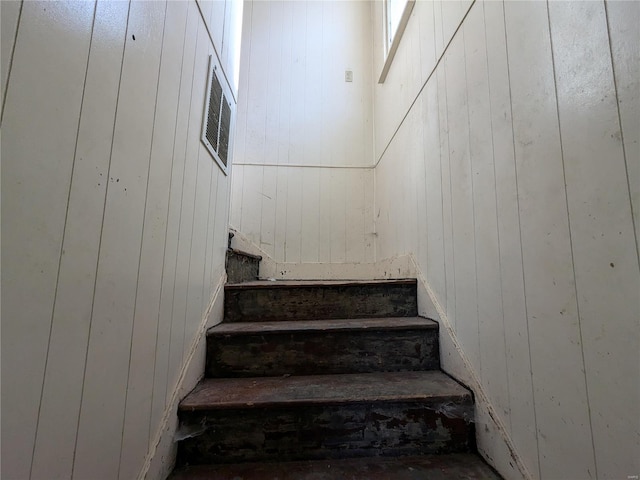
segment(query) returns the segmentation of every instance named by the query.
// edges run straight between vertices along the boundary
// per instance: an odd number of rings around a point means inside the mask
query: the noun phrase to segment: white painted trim
[[[204,371],[190,372],[195,355],[198,349],[204,345],[206,330],[210,327],[222,321],[222,315],[219,319],[213,318],[215,303],[222,300],[223,287],[227,278],[226,272],[223,271],[214,291],[211,300],[188,352],[186,359],[182,367],[176,387],[172,394],[171,399],[164,411],[161,422],[152,441],[141,470],[137,477],[138,480],[143,480],[149,475],[152,462],[160,456],[162,474],[153,478],[165,478],[174,467],[173,451],[175,429],[178,422],[171,424],[169,420],[177,420],[177,407],[183,396],[191,390],[204,375]],[[195,381],[184,383],[192,375],[196,375]]]
[[[401,18],[399,24],[387,53],[385,61],[378,83],[384,83],[394,58],[400,42],[410,17],[412,11],[415,4],[415,0],[408,0],[406,4]],[[386,8],[383,16],[386,26],[388,23],[386,16]],[[388,35],[388,31],[385,37],[385,45],[387,42],[386,38]]]
[[[480,414],[479,409],[485,409],[499,436],[507,446],[510,458],[514,461],[521,477],[526,480],[533,480],[533,477],[524,464],[514,445],[507,429],[483,388],[479,378],[463,349],[449,320],[437,297],[422,272],[414,256],[409,255],[419,285],[425,289],[428,295],[428,304],[419,301],[419,312],[439,322],[441,329],[441,333],[446,333],[454,346],[457,354],[465,369],[466,378],[460,380],[473,391],[476,404],[476,416]],[[504,468],[499,468],[499,459],[489,458],[483,452],[482,445],[478,441],[478,450],[485,460],[495,468],[503,475],[505,475]],[[443,353],[441,340],[441,359]],[[452,372],[446,372],[455,377]],[[480,432],[476,431],[478,437]]]
[[[339,169],[373,169],[376,167],[373,164],[360,166],[356,165],[339,165],[317,164],[311,164],[275,163],[268,163],[250,162],[242,163],[234,162],[233,165],[255,166],[262,167],[280,167],[303,168],[316,168]]]

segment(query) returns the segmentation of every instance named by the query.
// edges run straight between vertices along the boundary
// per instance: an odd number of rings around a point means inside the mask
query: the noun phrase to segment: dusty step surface
[[[471,392],[440,371],[423,371],[419,372],[389,372],[350,374],[274,377],[238,378],[205,379],[179,404],[179,412],[202,410],[280,406],[307,405],[320,403],[338,405],[342,404],[393,401],[435,401],[440,402],[454,400],[461,402],[471,401]]]
[[[223,465],[208,465],[185,467],[174,472],[169,480],[501,480],[500,476],[496,473],[480,458],[473,454],[409,456],[392,458],[376,457],[349,459],[271,463],[254,463]]]
[[[206,376],[211,377],[236,377],[327,374],[340,373],[355,373],[424,370],[439,369],[438,324],[432,320],[419,317],[396,317],[387,318],[300,321],[223,323],[209,330],[207,337],[207,361]]]
[[[194,436],[179,442],[177,465],[220,463],[234,463],[246,461],[277,461],[371,456],[387,456],[435,453],[467,452],[473,450],[473,426],[468,420],[474,415],[471,393],[441,371],[294,376],[284,378],[206,379],[180,404],[179,411],[181,429]]]
[[[225,285],[225,322],[257,321],[261,322],[291,320],[313,320],[351,318],[417,317],[417,284],[415,279],[400,280],[358,281],[262,281]]]

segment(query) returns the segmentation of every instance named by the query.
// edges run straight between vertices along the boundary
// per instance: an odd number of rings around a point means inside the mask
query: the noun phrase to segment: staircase
[[[439,370],[438,325],[434,321],[417,316],[416,280],[356,282],[258,281],[225,285],[225,321],[207,332],[206,377],[179,405],[180,428],[187,438],[180,440],[173,480],[200,479],[292,480],[393,479],[499,479],[497,475],[474,453],[473,402],[471,392]]]

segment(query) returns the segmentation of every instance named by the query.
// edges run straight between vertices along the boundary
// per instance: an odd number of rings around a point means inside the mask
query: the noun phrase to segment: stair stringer
[[[419,315],[436,320],[440,325],[440,349],[441,369],[474,392],[475,408],[476,439],[478,453],[507,480],[533,480],[533,477],[522,460],[505,426],[482,386],[479,377],[461,346],[445,312],[412,255],[411,259],[417,280],[418,310]]]
[[[350,263],[300,263],[278,262],[244,235],[233,227],[229,227],[234,235],[232,241],[232,248],[262,257],[259,272],[260,279],[287,280],[374,280],[408,278],[414,278],[414,263],[409,255],[401,255],[374,262]]]

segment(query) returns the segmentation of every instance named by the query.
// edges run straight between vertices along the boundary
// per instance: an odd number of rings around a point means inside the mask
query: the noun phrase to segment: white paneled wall
[[[97,2],[2,2],[2,91],[6,93],[2,121],[2,478],[79,478],[131,479],[143,474],[155,452],[167,469],[171,466],[172,442],[163,440],[163,432],[171,438],[177,388],[191,388],[179,383],[200,339],[212,297],[224,274],[230,182],[200,142],[209,55],[217,55],[232,89],[234,56],[237,52],[238,2],[226,1]],[[155,450],[159,440],[166,450]]]
[[[317,1],[261,1],[247,3],[245,7],[242,70],[238,103],[238,132],[235,145],[236,162],[233,170],[231,224],[273,260],[280,263],[299,264],[332,263],[336,264],[373,262],[374,236],[372,209],[373,171],[371,47],[371,12],[368,2]],[[346,70],[353,72],[353,82],[345,82]]]
[[[373,204],[372,192],[373,170],[353,168],[282,167],[268,167],[249,165],[234,165],[232,194],[232,224],[255,245],[278,263],[370,263],[374,261]]]
[[[415,257],[484,390],[530,474],[535,478],[626,478],[640,471],[640,374],[640,301],[640,270],[638,258],[638,173],[640,6],[637,2],[417,2],[385,84],[375,86],[376,130],[375,209],[378,259],[405,253]],[[379,54],[374,61],[374,75],[382,68]],[[375,5],[374,19],[380,15],[380,4]],[[480,451],[491,450],[480,441]]]
[[[370,166],[372,157],[371,51],[370,46],[371,22],[368,2],[318,1],[269,1],[248,2],[245,8],[241,92],[238,102],[238,128],[236,142],[238,163]],[[353,71],[353,82],[345,82],[345,70]]]

